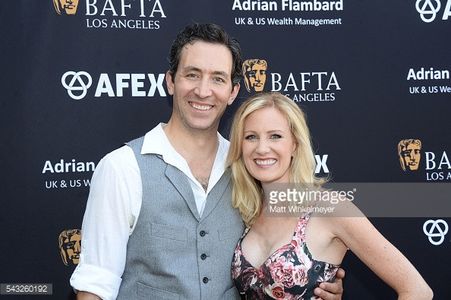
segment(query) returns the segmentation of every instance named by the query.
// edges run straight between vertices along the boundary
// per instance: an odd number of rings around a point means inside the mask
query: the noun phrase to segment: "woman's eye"
[[[256,136],[254,135],[249,135],[245,136],[245,139],[248,140],[252,140],[256,139]]]
[[[273,139],[278,139],[282,138],[282,136],[278,134],[272,134],[270,138]]]

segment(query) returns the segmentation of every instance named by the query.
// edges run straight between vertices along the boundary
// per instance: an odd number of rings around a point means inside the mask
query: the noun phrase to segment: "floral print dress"
[[[339,266],[325,262],[315,260],[312,256],[306,244],[305,237],[305,229],[311,214],[305,214],[300,217],[295,229],[291,242],[283,246],[270,255],[264,263],[258,268],[253,266],[247,261],[242,252],[241,245],[243,239],[251,228],[247,228],[240,239],[234,253],[232,264],[232,277],[242,299],[315,299],[313,292],[320,282],[329,281],[333,281]]]

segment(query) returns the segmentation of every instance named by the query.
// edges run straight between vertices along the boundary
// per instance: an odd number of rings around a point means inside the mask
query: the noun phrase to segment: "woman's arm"
[[[432,299],[433,293],[431,289],[419,273],[406,257],[381,234],[370,222],[366,217],[350,217],[353,216],[362,215],[359,209],[352,202],[345,205],[347,217],[334,217],[330,218],[332,223],[333,233],[363,262],[379,277],[396,291],[399,299],[407,300],[408,299]]]

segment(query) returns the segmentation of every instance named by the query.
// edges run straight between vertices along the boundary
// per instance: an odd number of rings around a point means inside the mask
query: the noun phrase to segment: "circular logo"
[[[416,2],[416,6],[415,6],[417,11],[420,15],[421,18],[424,22],[429,23],[435,20],[436,16],[439,11],[441,7],[441,2],[438,0],[417,0]]]
[[[437,246],[438,245],[442,244],[445,238],[445,236],[448,232],[448,226],[447,222],[441,219],[437,219],[439,220],[430,220],[426,221],[423,225],[423,231],[428,237],[430,243]]]
[[[89,88],[92,83],[92,79],[89,73],[82,71],[77,72],[73,71],[68,71],[64,73],[61,79],[61,82],[64,88],[66,88],[68,94],[71,98],[75,100],[79,100],[85,97]]]

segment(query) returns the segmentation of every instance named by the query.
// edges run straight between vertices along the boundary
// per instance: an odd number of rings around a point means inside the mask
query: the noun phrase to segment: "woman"
[[[349,201],[340,201],[331,217],[317,217],[315,212],[292,214],[274,217],[274,213],[263,213],[269,206],[268,196],[275,184],[303,184],[320,187],[323,181],[314,175],[315,163],[309,133],[304,114],[292,100],[279,93],[261,93],[255,95],[242,104],[235,116],[231,131],[230,148],[227,162],[232,171],[233,189],[233,206],[238,208],[247,227],[235,250],[232,267],[232,275],[236,285],[244,299],[309,299],[313,297],[313,291],[320,282],[333,280],[346,251],[350,249],[371,269],[397,292],[399,299],[432,299],[432,292],[428,285],[410,262],[376,230],[366,217],[339,217],[345,213],[349,216],[361,215],[357,207]]]

